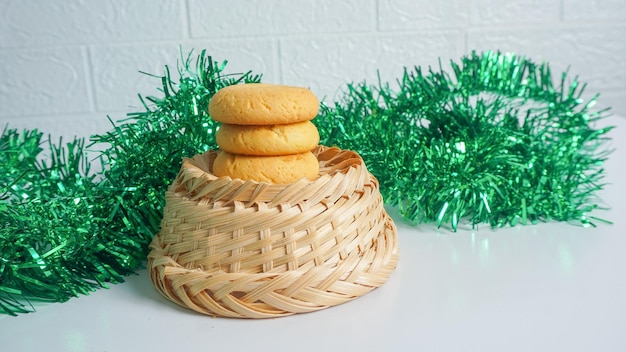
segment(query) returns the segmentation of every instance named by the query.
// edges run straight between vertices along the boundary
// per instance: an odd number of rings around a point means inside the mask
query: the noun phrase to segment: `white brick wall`
[[[320,98],[332,101],[348,81],[375,81],[377,69],[384,80],[395,80],[405,67],[434,65],[439,60],[457,59],[472,50],[498,49],[528,55],[536,60],[548,60],[556,73],[568,69],[589,84],[588,93],[601,93],[600,105],[613,106],[614,114],[626,115],[626,0],[316,0],[8,0],[0,0],[0,127],[38,128],[57,137],[87,136],[110,129],[106,114],[117,120],[138,107],[137,93],[154,95],[160,82],[137,72],[162,73],[165,64],[175,67],[181,45],[184,51],[206,49],[217,60],[228,60],[229,71],[262,73],[266,82],[310,86]]]

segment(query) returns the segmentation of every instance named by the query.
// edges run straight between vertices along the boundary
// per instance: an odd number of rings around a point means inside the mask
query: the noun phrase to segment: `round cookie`
[[[311,120],[316,116],[319,110],[319,102],[314,94],[306,88],[290,86],[258,83],[252,83],[228,86],[221,89],[211,98],[209,105],[209,114],[214,120],[225,123],[241,125],[264,125],[287,124]]]
[[[280,125],[252,125],[248,126],[244,125],[222,124],[216,134],[216,140],[221,150],[235,154],[267,156],[285,155],[302,153],[313,150],[318,144],[320,139],[318,130],[312,122],[307,121],[297,123]]]
[[[316,157],[310,152],[291,155],[275,156],[252,156],[232,154],[221,150],[218,154],[213,164],[212,171],[215,176],[229,176],[234,179],[251,180],[279,184],[287,184],[295,182],[303,178],[314,180],[318,177],[319,171],[319,163]]]

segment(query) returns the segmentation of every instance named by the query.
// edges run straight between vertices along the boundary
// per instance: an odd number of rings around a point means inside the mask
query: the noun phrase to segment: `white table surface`
[[[16,317],[0,316],[0,351],[250,351],[626,351],[626,165],[626,119],[613,117],[605,122],[618,126],[611,134],[615,151],[606,165],[608,186],[600,195],[612,209],[594,214],[615,222],[611,225],[601,224],[595,228],[585,228],[557,222],[492,230],[486,225],[474,230],[464,229],[456,233],[426,225],[412,227],[398,220],[400,251],[400,264],[386,285],[349,303],[312,313],[265,320],[211,318],[180,307],[164,299],[153,287],[145,270],[128,278],[126,282],[64,303],[39,306],[37,312]]]

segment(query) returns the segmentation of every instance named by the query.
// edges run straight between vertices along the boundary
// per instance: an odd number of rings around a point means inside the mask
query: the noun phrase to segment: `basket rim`
[[[190,200],[197,200],[201,198],[223,199],[227,204],[237,198],[246,198],[248,206],[258,202],[265,202],[272,206],[283,201],[300,192],[314,193],[315,189],[322,189],[334,179],[338,184],[344,177],[359,177],[359,186],[368,183],[375,183],[378,188],[378,181],[368,170],[362,158],[357,152],[338,148],[319,145],[312,152],[318,159],[320,163],[319,177],[314,180],[304,178],[289,184],[279,184],[250,180],[234,179],[229,176],[215,176],[212,172],[212,164],[220,150],[210,150],[192,157],[184,159],[181,169],[168,191],[173,191],[177,194],[187,194]],[[210,184],[210,190],[204,187]],[[202,189],[202,192],[196,191]]]

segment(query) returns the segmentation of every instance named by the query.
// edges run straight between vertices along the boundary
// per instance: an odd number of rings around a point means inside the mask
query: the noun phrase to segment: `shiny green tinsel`
[[[104,135],[92,136],[93,142],[101,151],[95,161],[103,171],[91,172],[83,139],[78,139],[66,144],[43,143],[41,132],[5,129],[0,137],[0,253],[0,313],[12,315],[34,311],[31,301],[63,302],[80,294],[86,294],[111,282],[121,282],[145,261],[148,244],[158,229],[166,189],[178,171],[183,157],[216,147],[213,133],[216,127],[206,111],[210,97],[221,87],[238,83],[258,82],[261,77],[248,74],[227,75],[223,73],[226,62],[217,63],[203,53],[194,61],[188,55],[178,70],[179,81],[174,81],[168,68],[161,79],[163,97],[140,98],[146,111],[128,114],[127,119]]]
[[[448,225],[455,231],[464,218],[472,225],[486,223],[494,227],[553,220],[577,222],[592,226],[594,218],[588,214],[597,207],[593,194],[602,187],[603,170],[602,165],[608,154],[602,147],[610,128],[594,129],[593,123],[604,117],[606,111],[591,111],[597,96],[585,103],[582,98],[584,87],[574,78],[569,82],[565,72],[556,86],[547,63],[537,65],[527,58],[510,54],[488,52],[466,56],[459,63],[451,62],[451,75],[443,69],[425,71],[418,67],[412,71],[406,70],[394,90],[387,84],[372,86],[365,83],[349,86],[344,99],[331,106],[323,106],[317,121],[323,143],[359,151],[370,171],[379,179],[383,196],[387,204],[398,206],[403,217],[414,222],[435,222],[437,226]]]
[[[189,157],[207,150],[217,148],[214,133],[218,125],[208,115],[207,109],[209,100],[220,88],[233,84],[259,82],[261,77],[248,72],[244,74],[228,75],[222,74],[227,62],[219,63],[213,62],[203,51],[194,62],[189,54],[178,69],[179,81],[174,81],[166,65],[164,76],[159,77],[162,83],[162,97],[152,97],[140,98],[145,110],[128,114],[128,118],[109,132],[103,135],[92,136],[92,141],[96,144],[108,145],[101,155],[105,165],[104,175],[107,186],[111,188],[114,200],[111,206],[115,210],[109,215],[113,225],[124,225],[119,232],[120,236],[141,236],[143,248],[150,241],[159,228],[165,200],[164,193],[179,171],[183,157]]]
[[[47,147],[42,141],[42,134],[34,130],[21,132],[5,129],[0,137],[0,171],[4,175],[0,183],[0,313],[9,314],[24,313],[32,310],[28,300],[45,301],[63,301],[78,294],[85,294],[100,286],[105,286],[105,281],[120,282],[140,260],[141,250],[133,238],[118,238],[116,232],[108,231],[109,221],[106,217],[108,192],[95,181],[95,175],[90,175],[83,140],[77,139],[62,146],[48,142]]]

